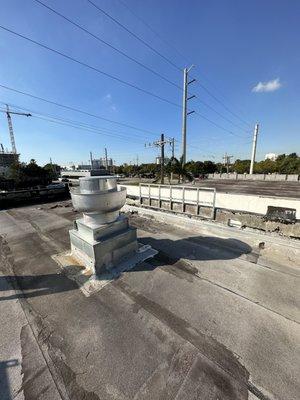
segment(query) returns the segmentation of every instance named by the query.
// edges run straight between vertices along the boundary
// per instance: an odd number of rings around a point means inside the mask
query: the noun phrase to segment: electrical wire
[[[102,43],[128,59],[140,66],[162,79],[168,83],[181,90],[183,89],[178,85],[162,75],[158,72],[152,69],[136,59],[132,57],[123,51],[117,48],[111,44],[101,38],[97,35],[94,34],[85,28],[56,10],[45,4],[42,1],[38,0],[32,0],[34,1],[52,12],[65,20],[76,27],[95,39]]]
[[[252,128],[251,127],[250,123],[249,123],[242,118],[238,116],[235,112],[232,111],[220,100],[208,89],[203,84],[196,80],[196,84],[197,84],[203,88],[206,92],[210,96],[217,102],[232,115],[250,128]]]
[[[183,70],[168,58],[154,48],[141,38],[112,16],[92,1],[91,0],[87,0],[91,5],[115,23],[126,31],[136,39],[142,43],[144,45],[162,58],[176,69],[180,71],[182,71]]]
[[[172,105],[181,108],[181,106],[169,100],[149,91],[138,86],[132,83],[122,80],[122,79],[108,73],[88,64],[70,56],[58,50],[52,48],[26,36],[10,29],[1,25],[0,24],[0,28],[7,32],[19,37],[47,50],[63,57],[71,61],[87,68],[96,72],[109,78],[125,85],[136,90],[160,100],[164,102]]]
[[[126,133],[122,132],[110,132],[105,128],[92,125],[79,121],[66,119],[64,118],[49,114],[46,114],[26,108],[17,106],[12,104],[8,104],[17,109],[23,110],[27,111],[31,113],[31,117],[37,118],[52,122],[56,122],[64,125],[82,129],[86,129],[93,132],[105,135],[110,137],[119,138],[127,140],[134,140],[135,142],[139,141],[144,144],[143,138],[142,140],[140,136],[138,137],[129,137]],[[1,112],[6,112],[6,109],[0,110]],[[4,101],[0,103],[5,104]]]
[[[0,87],[13,92],[41,101],[72,111],[76,112],[108,122],[121,126],[122,126],[135,130],[151,134],[157,136],[157,133],[141,128],[121,122],[120,122],[103,117],[96,114],[93,114],[77,108],[59,103],[59,102],[54,101],[37,96],[30,93],[26,92],[6,86],[7,85],[0,84]]]
[[[157,37],[165,44],[174,50],[179,56],[187,61],[187,58],[172,44],[163,38],[157,31],[152,28],[150,24],[149,24],[143,19],[134,12],[124,1],[120,0],[117,1],[121,4],[128,10],[140,21]]]
[[[62,14],[56,10],[45,4],[40,0],[32,0],[34,1],[52,12],[65,20],[76,27],[89,35],[104,44],[137,64],[142,67],[164,80],[181,91],[183,91],[181,87],[175,83],[171,81],[156,71],[148,67],[144,64],[135,59],[102,39],[74,21]],[[222,118],[233,125],[241,129],[239,125],[235,123],[228,118],[224,116],[216,110],[211,106],[202,100],[198,99],[198,101],[205,105],[206,107],[210,109]],[[151,28],[147,23],[143,21],[143,22],[150,30]],[[121,0],[117,0],[122,3],[124,6],[128,8]]]
[[[171,44],[167,41],[143,19],[136,14],[124,1],[120,0],[117,0],[126,8],[139,20],[154,34],[164,43],[177,52],[177,54],[187,61],[187,58],[180,52]],[[202,84],[198,82],[199,85],[220,104],[231,114],[248,126],[251,127],[251,125],[246,121],[234,112],[229,109],[223,102],[214,95]],[[101,13],[102,12],[125,29],[128,32],[132,34],[132,32],[127,28],[114,19],[109,15],[104,10],[100,9]],[[91,3],[97,8],[93,2],[89,0],[86,0]],[[148,45],[145,41],[141,40],[143,44],[144,44]],[[183,69],[177,66],[176,67],[176,68],[181,70]]]
[[[135,133],[129,133],[131,134],[122,131],[121,133],[120,131],[113,129],[108,129],[110,128],[96,126],[91,124],[79,121],[76,121],[60,117],[54,116],[50,114],[46,114],[39,111],[34,110],[19,106],[15,104],[9,103],[9,106],[13,107],[19,110],[30,112],[31,114],[40,115],[46,117],[54,118],[68,123],[73,123],[81,125],[83,127],[88,127],[88,128],[101,130],[106,132],[119,134],[119,133],[127,135],[126,137],[130,136],[134,136],[138,139],[142,138],[139,134]],[[7,104],[7,102],[0,101],[1,104]]]

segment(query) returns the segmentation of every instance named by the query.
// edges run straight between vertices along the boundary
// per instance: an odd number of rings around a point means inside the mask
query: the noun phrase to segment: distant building
[[[160,165],[161,163],[161,157],[157,156],[159,157],[156,157],[156,162],[155,160],[156,164]],[[165,165],[169,163],[168,162],[170,161],[170,158],[165,157],[164,159],[164,163]]]
[[[100,166],[102,166],[106,167],[106,160],[103,156],[103,158],[100,158]],[[109,167],[113,166],[113,162],[112,158],[108,158],[107,161],[107,166]]]
[[[267,160],[267,159],[272,161],[276,161],[276,160],[278,156],[277,154],[273,153],[267,153],[265,156],[265,160]]]
[[[91,170],[91,165],[89,164],[70,164],[68,165],[62,165],[61,168],[64,171],[69,171],[86,170]]]
[[[19,154],[14,153],[12,152],[4,151],[0,151],[0,174],[2,175],[6,175],[8,172],[10,166],[17,162],[19,162]]]

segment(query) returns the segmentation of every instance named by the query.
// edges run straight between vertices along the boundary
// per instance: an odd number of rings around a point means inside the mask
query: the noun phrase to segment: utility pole
[[[171,141],[172,157],[173,158],[174,158],[175,152],[175,138],[172,138]]]
[[[161,161],[160,159],[161,163],[161,183],[164,184],[164,146],[165,144],[164,139],[164,135],[162,132],[161,137],[161,141],[160,139],[161,145]]]
[[[196,81],[193,78],[190,82],[188,79],[188,75],[190,71],[194,66],[193,64],[190,68],[184,68],[183,89],[183,97],[182,118],[182,163],[185,164],[186,162],[186,140],[187,120],[187,116],[195,112],[196,111],[187,111],[187,102],[193,98],[197,96],[193,95],[189,97],[188,96],[188,85]]]
[[[254,165],[255,161],[256,153],[257,139],[259,127],[259,126],[258,122],[255,126],[254,130],[253,139],[252,152],[251,159],[250,170],[250,174],[253,174]]]
[[[108,169],[108,159],[107,152],[107,148],[105,148],[105,165],[107,171]]]
[[[90,152],[90,156],[91,170],[93,169],[93,158],[91,150]]]
[[[161,151],[160,160],[160,165],[161,169],[160,173],[161,177],[161,182],[163,185],[164,181],[164,171],[165,157],[164,148],[165,144],[171,144],[173,139],[166,139],[164,138],[164,134],[162,133],[160,138],[161,139],[154,142],[153,143],[145,144],[145,147],[160,147]]]
[[[234,157],[232,156],[227,155],[227,153],[225,153],[224,157],[223,155],[224,162],[224,166],[226,166],[227,172],[228,175],[229,171],[230,158]]]

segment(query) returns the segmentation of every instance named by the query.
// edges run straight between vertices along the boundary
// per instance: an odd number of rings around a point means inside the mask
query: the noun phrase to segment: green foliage
[[[300,158],[296,153],[292,153],[288,155],[283,154],[283,155],[278,156],[278,157],[276,161],[277,168],[277,172],[278,172],[286,174],[300,174]]]
[[[61,167],[59,165],[50,163],[47,163],[43,168],[49,175],[52,181],[58,178],[60,174]]]
[[[188,170],[187,165],[188,164],[183,165],[181,160],[176,159],[178,158],[172,157],[169,162],[165,167],[165,171],[168,176],[170,182],[171,174],[175,174],[177,176],[179,183],[181,180],[185,180],[192,181],[193,179],[192,173]]]
[[[49,169],[38,166],[35,160],[32,158],[28,164],[24,163],[14,163],[10,168],[8,174],[8,178],[13,179],[15,184],[15,188],[23,188],[32,187],[40,185],[46,185],[50,183],[52,179],[52,173]]]
[[[230,168],[231,171],[234,172],[241,174],[245,173],[249,173],[250,167],[250,160],[243,160],[237,159],[234,163]]]
[[[203,175],[216,172],[217,170],[217,165],[213,162],[208,160],[208,161],[201,162],[203,161],[191,161],[185,164],[187,170],[195,176]]]
[[[292,153],[288,155],[284,154],[279,155],[275,162],[269,159],[263,160],[254,164],[254,173],[261,174],[279,173],[280,174],[300,174],[300,158],[296,153]],[[238,173],[249,173],[250,167],[250,160],[241,160],[237,159],[234,164],[230,165],[230,171]]]

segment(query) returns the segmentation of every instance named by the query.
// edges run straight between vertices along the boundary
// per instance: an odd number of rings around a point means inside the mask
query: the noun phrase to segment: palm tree
[[[193,177],[191,173],[187,170],[186,165],[186,164],[183,165],[182,161],[182,157],[179,162],[178,158],[172,157],[167,165],[165,169],[168,176],[169,182],[170,184],[172,177],[172,175],[175,174],[178,176],[178,183],[179,183],[186,180],[191,181],[193,180]]]

